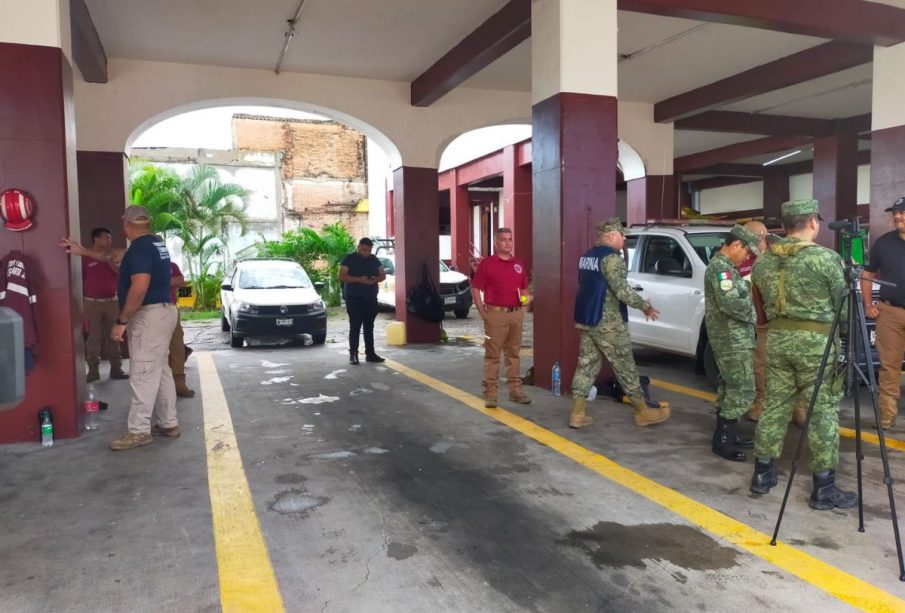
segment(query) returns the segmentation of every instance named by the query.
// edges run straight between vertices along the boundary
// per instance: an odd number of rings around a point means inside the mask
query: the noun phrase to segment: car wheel
[[[463,319],[468,318],[469,314],[469,309],[456,309],[452,312],[454,312],[456,318],[459,319]]]
[[[312,334],[312,340],[314,345],[320,345],[325,343],[327,334],[325,330],[325,332]]]
[[[235,348],[239,348],[243,347],[244,341],[244,337],[236,335],[234,332],[230,336],[230,343],[231,347]]]
[[[718,375],[719,371],[711,345],[708,341],[704,349],[703,356],[704,373],[708,384],[715,388],[717,385]]]
[[[229,322],[222,311],[221,312],[221,331],[227,332],[230,331],[230,326]]]

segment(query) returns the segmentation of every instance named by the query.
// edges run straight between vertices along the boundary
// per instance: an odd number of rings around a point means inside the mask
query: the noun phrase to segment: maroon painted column
[[[77,164],[80,211],[80,228],[86,244],[90,243],[90,232],[94,227],[105,226],[112,230],[114,247],[125,248],[126,242],[122,227],[122,215],[128,201],[127,157],[121,152],[77,151]]]
[[[528,268],[529,274],[533,271],[532,218],[532,185],[531,166],[518,164],[516,145],[509,145],[503,149],[503,202],[505,224],[513,230],[514,253],[523,260]]]
[[[579,336],[573,321],[574,302],[577,289],[577,264],[579,257],[596,241],[595,226],[599,221],[615,215],[615,189],[617,166],[617,101],[615,97],[589,94],[558,93],[534,105],[532,147],[533,169],[533,230],[534,252],[538,255],[534,263],[535,300],[534,305],[534,359],[536,384],[549,388],[553,361],[559,361],[562,366],[562,385],[564,392],[569,389],[577,360]]]
[[[781,219],[781,204],[789,200],[790,196],[789,181],[789,175],[779,171],[774,171],[767,174],[763,180],[763,214],[765,219]]]
[[[679,206],[675,178],[671,175],[651,175],[626,181],[627,195],[627,218],[626,222],[629,226],[633,224],[641,224],[651,219],[676,219],[681,216]]]
[[[386,237],[395,237],[395,223],[394,200],[394,194],[393,190],[386,190],[386,207],[385,211],[386,219],[386,232],[385,230]]]
[[[435,284],[439,284],[439,208],[437,170],[433,168],[411,167],[404,166],[394,171],[395,253],[396,275],[396,319],[405,323],[407,343],[434,343],[440,340],[440,324],[429,322],[406,310],[406,298],[410,289],[416,285],[421,277],[425,262]]]
[[[0,443],[39,441],[37,412],[46,405],[52,408],[56,437],[74,437],[80,432],[79,399],[84,397],[85,379],[84,347],[81,338],[81,278],[78,258],[71,258],[57,245],[61,236],[69,235],[80,240],[75,161],[71,68],[61,49],[47,46],[0,43],[0,79],[15,86],[0,88],[0,182],[3,188],[15,187],[30,192],[37,202],[33,228],[17,233],[0,226],[0,257],[12,250],[23,251],[32,266],[27,272],[37,296],[35,308],[40,346],[35,369],[27,378],[25,399],[19,406],[0,413]]]
[[[826,221],[822,225],[816,242],[831,248],[835,247],[835,233],[827,227],[830,221],[857,215],[857,166],[858,134],[840,134],[828,137],[818,138],[814,142],[813,181],[813,196],[818,200],[821,215]]]
[[[471,251],[469,247],[471,240],[471,208],[469,204],[468,185],[458,185],[458,173],[453,169],[453,183],[449,190],[450,196],[451,242],[451,262],[457,269],[467,275],[470,275],[470,259]]]
[[[905,126],[897,126],[875,131],[871,133],[871,159],[870,220],[870,237],[872,242],[894,228],[890,214],[885,211],[898,198],[905,195]]]

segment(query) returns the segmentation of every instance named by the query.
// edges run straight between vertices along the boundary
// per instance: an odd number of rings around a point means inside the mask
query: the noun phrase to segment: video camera
[[[837,220],[828,224],[829,229],[836,231],[840,235],[839,249],[844,263],[848,265],[864,266],[864,243],[866,236],[866,230],[862,228],[859,216],[849,218]]]

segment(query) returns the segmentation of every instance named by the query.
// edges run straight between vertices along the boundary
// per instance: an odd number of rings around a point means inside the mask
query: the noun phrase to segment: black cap
[[[885,209],[886,212],[901,211],[905,211],[905,196],[902,196],[895,201],[892,206]]]

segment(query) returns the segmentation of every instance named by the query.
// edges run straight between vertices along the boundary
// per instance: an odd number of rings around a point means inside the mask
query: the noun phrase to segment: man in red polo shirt
[[[505,356],[506,373],[510,401],[526,405],[532,401],[522,390],[519,354],[522,336],[524,315],[523,307],[531,303],[533,297],[528,291],[528,278],[525,265],[520,259],[513,256],[513,245],[512,230],[504,227],[496,230],[494,237],[494,254],[484,259],[479,265],[472,283],[472,297],[476,309],[484,321],[485,337],[484,377],[483,381],[485,408],[497,407],[497,394],[499,379],[499,365],[501,351]]]
[[[118,273],[109,263],[90,258],[82,258],[84,311],[89,323],[89,330],[86,348],[86,358],[89,368],[86,381],[90,383],[100,379],[99,366],[103,348],[110,363],[110,379],[128,379],[128,375],[122,369],[122,361],[119,343],[112,339],[110,333],[119,312],[117,293]],[[91,233],[93,249],[111,250],[112,245],[112,233],[107,227],[95,227]]]

